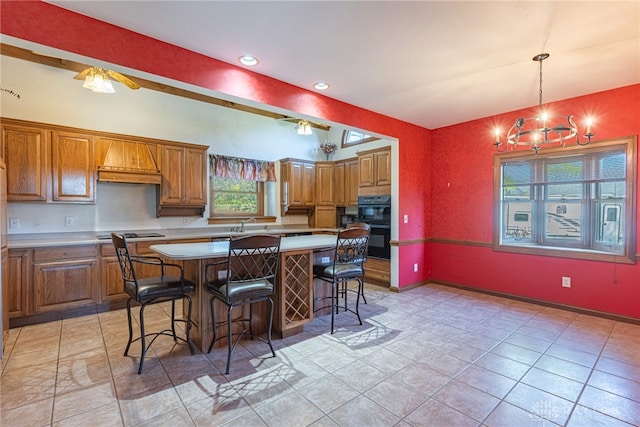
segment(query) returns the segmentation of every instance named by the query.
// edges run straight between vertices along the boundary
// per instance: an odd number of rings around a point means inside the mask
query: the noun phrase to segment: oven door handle
[[[370,226],[373,230],[373,228],[384,229],[390,229],[391,227],[390,225],[374,224],[370,224]]]

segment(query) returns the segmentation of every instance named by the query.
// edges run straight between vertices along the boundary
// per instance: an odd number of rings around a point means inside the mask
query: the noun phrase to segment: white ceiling
[[[261,62],[251,70],[311,90],[316,81],[330,83],[326,96],[431,129],[535,105],[538,101],[538,63],[531,60],[538,53],[547,52],[552,55],[543,63],[544,102],[553,101],[640,83],[640,1],[630,1],[340,1],[49,1],[57,5],[235,65],[240,54],[255,55]]]

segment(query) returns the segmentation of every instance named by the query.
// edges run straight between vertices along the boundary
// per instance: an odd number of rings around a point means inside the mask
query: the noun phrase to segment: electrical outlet
[[[188,224],[188,217],[183,217],[183,224]]]
[[[409,220],[409,218],[407,214],[405,214],[403,220],[404,218],[404,223],[407,224]]]
[[[571,287],[571,278],[569,277],[563,276],[562,279],[562,287],[569,288]]]
[[[73,227],[75,224],[75,218],[72,216],[69,216],[65,217],[65,226],[68,227]]]
[[[12,217],[10,218],[9,219],[9,228],[13,229],[20,228],[20,219],[16,217]]]
[[[418,272],[418,263],[414,263],[414,272]]]
[[[323,264],[329,264],[330,262],[330,257],[322,257],[321,262]]]

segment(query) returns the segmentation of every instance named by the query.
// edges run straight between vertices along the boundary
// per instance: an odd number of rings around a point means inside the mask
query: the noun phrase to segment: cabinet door
[[[117,257],[103,257],[100,264],[101,270],[101,301],[105,302],[125,299],[129,296],[124,292],[124,286],[121,271]]]
[[[185,151],[185,198],[184,202],[188,204],[202,205],[206,205],[206,150],[200,149],[195,149],[187,148]]]
[[[304,206],[315,206],[315,165],[311,163],[303,163],[303,202]]]
[[[52,166],[53,188],[52,200],[60,202],[95,202],[95,172],[94,141],[92,136],[65,132],[53,131],[51,145],[52,153]]]
[[[391,156],[390,150],[383,150],[385,151],[376,152],[374,153],[375,175],[375,186],[390,185],[391,183],[391,164],[390,160]]]
[[[346,187],[346,163],[337,163],[335,166],[335,179],[334,184],[335,202],[336,206],[347,206],[347,196],[348,190]]]
[[[315,227],[320,228],[336,228],[336,209],[333,207],[317,207],[315,211]]]
[[[32,313],[28,308],[28,299],[30,279],[29,278],[29,250],[9,250],[7,266],[7,283],[6,281],[8,296],[8,312],[10,318],[22,317]]]
[[[96,264],[96,259],[87,259],[83,260],[55,261],[34,264],[34,312],[39,313],[82,306],[97,303],[95,288]]]
[[[288,165],[288,197],[289,205],[296,206],[300,206],[304,205],[303,180],[304,172],[302,163],[298,162],[290,162]]]
[[[335,167],[333,163],[316,163],[315,167],[316,175],[315,173],[316,185],[316,200],[315,204],[318,206],[334,206],[334,171]]]
[[[357,159],[346,163],[345,180],[345,189],[346,194],[345,195],[347,206],[358,206],[359,169],[359,165]]]
[[[161,195],[161,199],[160,203],[169,204],[180,204],[183,202],[184,188],[184,179],[185,149],[182,147],[164,146],[162,150],[162,163],[161,170],[162,174]]]
[[[7,342],[9,331],[9,299],[8,274],[8,248],[3,248],[0,252],[0,267],[1,273],[0,280],[0,284],[2,295],[2,348],[0,348],[0,358],[3,355],[5,346]]]
[[[358,156],[359,183],[359,187],[370,187],[375,185],[374,177],[374,158],[373,153],[370,153]]]
[[[3,124],[2,129],[2,151],[7,168],[7,189],[8,201],[45,201],[47,197],[47,185],[50,172],[48,158],[47,133],[44,129]]]

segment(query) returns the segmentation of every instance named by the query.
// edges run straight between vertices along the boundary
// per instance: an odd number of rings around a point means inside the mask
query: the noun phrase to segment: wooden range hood
[[[151,184],[157,185],[161,184],[161,173],[157,166],[156,157],[151,149],[156,147],[141,142],[102,138],[100,142],[102,146],[100,150],[102,153],[97,170],[98,170],[98,181],[109,182]]]

